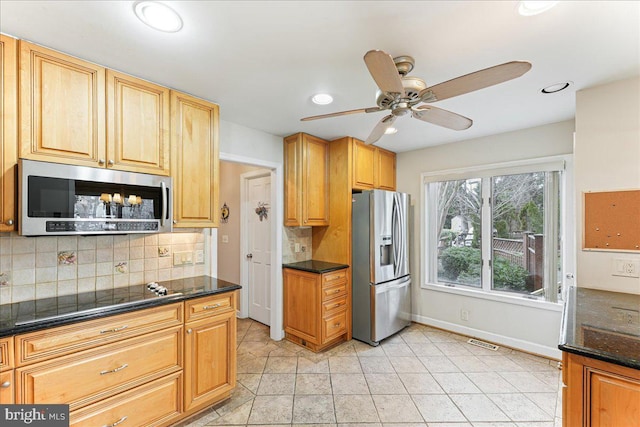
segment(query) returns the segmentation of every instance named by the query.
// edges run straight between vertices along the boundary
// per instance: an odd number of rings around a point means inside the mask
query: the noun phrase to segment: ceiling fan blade
[[[301,121],[309,121],[319,119],[334,117],[345,115],[363,113],[370,113],[375,112],[382,111],[382,109],[378,107],[370,107],[368,108],[350,110],[332,113],[326,114],[307,117],[301,119]]]
[[[454,130],[464,130],[469,128],[474,123],[471,119],[449,111],[431,106],[423,105],[412,111],[412,116],[420,120],[444,127]]]
[[[365,144],[369,145],[374,143],[378,141],[384,134],[387,129],[395,122],[396,116],[392,115],[388,115],[379,121],[372,131],[371,133],[365,141]]]
[[[379,50],[371,50],[364,55],[364,60],[371,75],[379,88],[384,92],[403,94],[404,90],[401,79],[393,59],[389,54]]]
[[[429,87],[421,91],[419,95],[423,100],[423,102],[433,102],[442,100],[478,90],[510,80],[521,76],[530,70],[532,65],[528,62],[522,61],[513,61],[488,68],[455,78],[451,80]]]

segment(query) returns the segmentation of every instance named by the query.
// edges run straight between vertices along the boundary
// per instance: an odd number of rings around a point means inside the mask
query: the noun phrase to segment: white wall
[[[410,193],[414,204],[412,259],[412,275],[414,279],[412,312],[416,321],[448,329],[544,355],[559,358],[561,354],[557,348],[561,313],[559,305],[551,309],[539,309],[531,306],[515,305],[497,301],[420,288],[424,280],[420,275],[420,263],[423,256],[420,251],[420,234],[422,230],[420,222],[422,199],[420,174],[426,172],[566,154],[571,154],[573,150],[574,120],[553,124],[402,153],[397,156],[397,186],[399,191]],[[460,309],[469,310],[469,321],[460,321]]]
[[[640,279],[611,276],[611,263],[616,258],[640,260],[640,253],[582,251],[583,217],[582,203],[583,191],[607,191],[627,189],[640,189],[640,78],[637,77],[580,91],[577,94],[576,117],[575,168],[576,205],[578,214],[576,220],[577,251],[577,282],[579,286],[629,293],[640,294]],[[640,221],[640,218],[630,218],[629,221]]]
[[[220,153],[222,154],[239,156],[257,159],[264,161],[282,164],[283,160],[283,138],[230,122],[220,120]]]

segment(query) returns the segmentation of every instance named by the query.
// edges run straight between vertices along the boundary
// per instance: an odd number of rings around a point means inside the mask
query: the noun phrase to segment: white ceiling
[[[331,140],[346,135],[364,139],[385,112],[345,116],[301,123],[301,117],[375,106],[375,84],[362,59],[367,50],[382,49],[393,56],[412,55],[417,63],[410,75],[423,78],[429,86],[487,67],[513,60],[526,60],[533,64],[532,70],[519,79],[433,104],[474,119],[473,127],[464,131],[450,130],[404,116],[396,121],[397,134],[383,137],[376,145],[399,152],[571,119],[575,113],[575,91],[640,74],[640,1],[563,1],[545,14],[525,18],[517,13],[516,1],[164,1],[183,16],[184,26],[179,33],[162,33],[147,27],[134,16],[132,1],[0,1],[0,32],[25,39],[219,103],[222,119],[283,137],[301,131]],[[540,88],[570,79],[572,87],[555,95],[541,95]],[[310,97],[317,92],[329,92],[336,100],[329,106],[312,105]]]

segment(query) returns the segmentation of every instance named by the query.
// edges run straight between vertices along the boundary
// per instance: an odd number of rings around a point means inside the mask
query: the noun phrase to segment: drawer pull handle
[[[336,291],[335,289],[333,293],[338,293],[342,291],[340,289],[336,289]]]
[[[127,416],[123,416],[120,420],[117,421],[112,424],[103,426],[104,427],[114,427],[120,424],[126,420],[127,420],[128,417]]]
[[[128,363],[127,365],[126,363],[121,366],[117,368],[110,370],[101,371],[100,374],[101,375],[109,374],[110,373],[114,373],[122,370],[128,367]]]
[[[128,325],[123,325],[123,326],[110,329],[101,330],[100,332],[101,334],[108,333],[118,332],[128,328]]]
[[[11,386],[11,385],[10,381],[7,381],[5,382],[1,384],[0,383],[0,388],[7,388]]]
[[[223,304],[219,304],[219,303],[217,304],[206,306],[203,307],[204,310],[214,309],[219,307]]]
[[[334,328],[338,328],[342,325],[340,323],[336,323],[335,325],[334,323]]]
[[[341,303],[337,303],[333,306],[336,307],[340,307],[341,305]]]

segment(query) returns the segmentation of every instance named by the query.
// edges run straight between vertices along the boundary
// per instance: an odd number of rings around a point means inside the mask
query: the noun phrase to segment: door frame
[[[240,273],[241,283],[244,290],[246,285],[247,292],[241,292],[240,303],[240,317],[244,318],[249,317],[249,263],[246,262],[246,255],[249,251],[249,234],[245,225],[248,223],[251,207],[245,205],[248,192],[248,185],[250,180],[268,176],[270,179],[271,192],[270,197],[273,200],[274,191],[273,180],[274,171],[266,168],[247,172],[240,174],[240,198],[241,202],[240,215]],[[271,215],[270,234],[273,239],[274,236],[275,222],[273,218],[273,207],[270,206],[270,210],[269,215]],[[270,284],[274,278],[270,277]],[[271,263],[272,270],[275,264]],[[273,249],[273,241],[270,248]],[[273,255],[270,260],[273,261]],[[270,322],[272,320],[270,314]]]
[[[283,223],[284,184],[283,179],[283,164],[242,156],[231,154],[220,153],[218,158],[222,161],[244,164],[263,168],[269,170],[271,175],[271,213],[272,217],[271,242],[271,315],[270,338],[277,341],[284,339],[283,318],[283,305],[282,260],[282,236],[283,230],[278,225]],[[248,303],[247,280],[248,272],[244,261],[247,250],[247,239],[241,226],[241,245],[240,249],[241,275],[240,285],[244,287],[240,292],[240,308],[238,316],[242,318],[248,317]],[[241,209],[241,224],[244,224],[244,217],[246,209]],[[215,250],[216,254],[212,261],[217,259],[217,238],[211,240],[216,242]],[[244,184],[241,180],[241,192],[244,192]],[[241,201],[245,194],[241,193]],[[211,270],[217,272],[217,263],[216,268]]]

